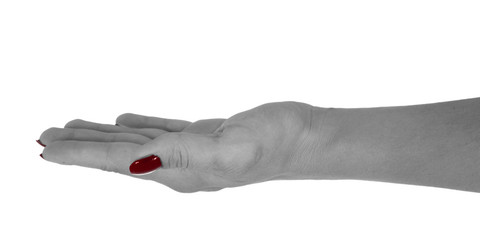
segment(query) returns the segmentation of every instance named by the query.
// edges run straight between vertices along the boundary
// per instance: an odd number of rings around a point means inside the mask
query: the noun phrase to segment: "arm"
[[[414,106],[356,109],[317,108],[306,104],[294,102],[269,103],[237,114],[227,119],[210,119],[193,122],[129,114],[123,114],[117,118],[117,125],[92,123],[80,120],[74,120],[66,124],[64,128],[51,128],[42,133],[39,142],[46,146],[41,156],[50,161],[62,164],[70,164],[117,172],[134,177],[156,181],[181,192],[213,191],[228,187],[234,187],[277,179],[356,179],[432,186],[480,192],[480,98],[460,101]],[[156,170],[146,175],[134,174],[147,171]],[[132,166],[143,171],[132,171]]]
[[[298,159],[302,159],[302,163],[292,167],[291,171],[287,178],[340,179],[351,179],[379,181],[440,187],[480,192],[480,98],[465,100],[413,106],[355,109],[336,109],[314,108],[311,129],[305,141],[300,144]]]

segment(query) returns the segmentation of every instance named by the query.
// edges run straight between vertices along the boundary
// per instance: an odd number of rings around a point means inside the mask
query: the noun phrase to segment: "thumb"
[[[183,132],[173,132],[163,134],[151,141],[139,147],[133,155],[135,158],[130,168],[130,169],[133,174],[132,167],[136,164],[136,169],[142,169],[145,170],[140,172],[149,172],[160,166],[166,169],[176,168],[189,169],[207,169],[212,167],[218,159],[219,151],[219,136],[211,134],[207,135],[203,134],[195,134]],[[158,163],[152,165],[152,159]],[[153,169],[145,169],[143,168],[152,168],[153,165]],[[140,173],[139,171],[135,171],[136,173]]]

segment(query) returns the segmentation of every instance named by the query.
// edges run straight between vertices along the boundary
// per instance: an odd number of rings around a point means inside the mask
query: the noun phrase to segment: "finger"
[[[153,128],[133,128],[118,126],[107,124],[101,124],[77,119],[69,122],[65,126],[65,128],[84,129],[89,129],[109,133],[133,133],[142,135],[152,139],[157,137],[167,131],[159,129]]]
[[[201,120],[194,122],[181,131],[186,132],[198,134],[207,134],[215,132],[220,126],[224,123],[225,119],[204,119],[206,120]]]
[[[58,128],[49,128],[40,135],[40,141],[44,144],[48,145],[56,141],[73,140],[82,141],[105,142],[129,142],[139,144],[144,144],[149,141],[151,141],[151,139],[142,135],[133,133],[107,133],[94,130],[86,129],[59,128]]]
[[[129,113],[125,113],[117,117],[116,122],[118,125],[123,126],[134,128],[156,128],[171,132],[177,132],[181,131],[191,123],[189,121],[170,119],[146,116]]]
[[[129,175],[132,175],[128,172],[130,161],[134,152],[140,145],[132,143],[118,142],[109,143],[105,142],[100,142],[78,141],[66,140],[68,141],[57,141],[50,144],[45,147],[42,154],[43,158],[49,161],[61,164],[70,165],[75,165],[92,168],[100,169],[106,171],[111,171]]]
[[[166,133],[153,140],[139,147],[134,155],[132,162],[150,155],[155,155],[159,157],[162,164],[162,168],[169,169],[173,168],[186,169],[209,169],[219,164],[219,158],[220,144],[217,136],[213,135],[204,135],[179,132],[181,133]]]

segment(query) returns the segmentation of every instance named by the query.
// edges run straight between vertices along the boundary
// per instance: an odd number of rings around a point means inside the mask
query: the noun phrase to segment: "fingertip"
[[[57,142],[52,142],[45,146],[41,154],[40,155],[41,158],[48,161],[53,162],[54,162],[51,155],[55,155],[53,154],[51,154],[53,148],[53,151],[56,148]]]
[[[115,120],[117,126],[124,125],[126,124],[124,123],[128,121],[127,120],[132,116],[135,114],[129,113],[124,113],[120,115],[116,118],[116,122]]]
[[[60,129],[61,128],[54,127],[50,127],[42,133],[38,141],[37,142],[44,147],[45,147],[51,143],[53,137],[57,135]]]
[[[84,120],[80,119],[75,119],[70,121],[66,124],[65,124],[64,128],[70,128],[81,125],[81,123],[85,122]]]

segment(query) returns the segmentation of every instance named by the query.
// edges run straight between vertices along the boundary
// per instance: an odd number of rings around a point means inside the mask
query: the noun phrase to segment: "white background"
[[[74,118],[113,124],[117,115],[127,112],[194,121],[205,118],[228,117],[267,102],[293,100],[324,107],[364,107],[406,105],[479,97],[480,63],[480,3],[476,1],[143,1],[0,1],[0,66],[2,117],[1,158],[0,239],[378,239],[479,239],[480,194],[453,190],[373,182],[347,181],[275,181],[208,193],[181,194],[157,183],[93,169],[59,165],[42,160],[38,155],[43,150],[35,141],[45,129],[53,126],[60,127]]]

